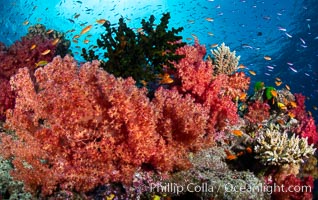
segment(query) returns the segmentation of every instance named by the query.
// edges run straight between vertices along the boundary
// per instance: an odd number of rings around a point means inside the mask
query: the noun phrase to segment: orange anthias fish
[[[279,86],[283,83],[281,81],[275,81],[276,86]]]
[[[277,96],[277,91],[273,90],[269,91],[271,92],[272,96],[276,98]]]
[[[60,40],[61,39],[57,38],[53,40],[51,44],[54,45],[56,45]]]
[[[159,75],[159,79],[160,77],[161,79],[159,83],[162,84],[170,84],[174,82],[174,81],[170,76],[168,73],[164,73],[163,75]]]
[[[84,28],[82,30],[80,34],[82,35],[88,32],[92,27],[92,25],[89,25]]]
[[[252,70],[249,70],[249,73],[254,76],[256,75],[256,72]]]
[[[38,45],[34,44],[30,47],[30,50],[32,50],[36,48],[37,46]]]
[[[243,92],[245,93],[243,93],[240,95],[239,100],[244,101],[246,99],[247,95],[247,93]]]
[[[232,130],[232,134],[240,137],[241,136],[243,135],[243,132],[240,130]]]
[[[46,34],[49,34],[53,32],[55,30],[51,29],[47,31]]]
[[[233,154],[229,151],[228,150],[224,150],[227,156],[226,159],[229,160],[233,160],[237,159],[237,156]]]
[[[99,24],[103,24],[107,21],[104,19],[100,19],[95,21]]]
[[[269,56],[264,56],[264,59],[268,61],[272,60],[273,59]]]
[[[51,51],[52,50],[48,49],[44,51],[40,54],[42,55],[46,55],[50,53]]]

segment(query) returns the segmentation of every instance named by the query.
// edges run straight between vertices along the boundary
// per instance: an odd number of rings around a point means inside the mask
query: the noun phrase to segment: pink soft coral
[[[4,121],[5,119],[5,111],[8,109],[12,109],[14,106],[14,102],[15,96],[13,91],[11,91],[11,87],[9,82],[10,81],[4,78],[0,78],[0,86],[1,90],[0,95],[0,121]]]
[[[306,111],[305,102],[305,98],[306,97],[301,94],[295,94],[297,105],[296,107],[291,110],[291,111],[295,116],[295,118],[299,121],[299,125],[296,127],[294,131],[302,137],[304,138],[308,138],[308,143],[317,145],[318,143],[318,135],[316,126],[313,117],[308,115]]]
[[[63,61],[59,56],[51,63],[35,72],[36,83],[32,82],[28,68],[20,69],[11,81],[14,89],[17,93],[16,106],[8,115],[7,126],[16,131],[19,141],[3,133],[1,153],[7,158],[14,155],[13,163],[16,169],[12,174],[16,179],[24,181],[26,187],[29,191],[36,192],[40,188],[43,195],[49,194],[58,186],[64,189],[74,189],[78,191],[87,191],[101,184],[111,181],[129,182],[136,168],[144,163],[149,163],[156,152],[156,141],[160,138],[155,133],[155,116],[153,108],[145,94],[145,90],[138,89],[132,79],[117,79],[98,67],[98,62],[84,64],[80,69],[71,57],[66,56]],[[24,167],[25,161],[29,167]]]
[[[157,133],[161,135],[161,139],[158,146],[163,152],[158,151],[157,156],[155,157],[153,162],[158,163],[161,169],[168,170],[173,168],[174,166],[178,168],[184,168],[189,165],[187,158],[190,150],[194,151],[200,149],[205,145],[209,145],[213,144],[213,138],[206,135],[207,123],[209,118],[207,108],[193,101],[195,100],[189,95],[181,96],[176,89],[168,90],[161,88],[156,92],[153,102],[156,109],[157,123]],[[170,160],[172,162],[167,162],[166,160]]]
[[[0,84],[1,88],[0,93],[0,120],[5,120],[5,112],[8,108],[12,108],[14,105],[14,100],[15,98],[13,93],[8,86],[9,81],[10,77],[14,75],[18,70],[19,68],[28,67],[32,77],[36,67],[36,63],[42,60],[49,61],[53,59],[56,48],[56,46],[52,44],[53,40],[45,38],[42,36],[35,36],[31,38],[23,37],[21,41],[17,41],[12,45],[10,47],[6,47],[4,44],[0,43]],[[43,55],[42,54],[45,50],[50,50],[49,54]],[[30,49],[33,45],[37,45],[34,49]]]
[[[174,63],[177,70],[175,76],[177,80],[181,80],[181,85],[177,86],[181,93],[190,94],[194,97],[196,102],[198,102],[207,107],[210,116],[208,128],[211,133],[215,132],[217,130],[222,130],[228,125],[236,123],[238,118],[236,105],[232,100],[234,96],[239,95],[248,87],[249,79],[242,73],[236,73],[230,76],[224,74],[213,77],[213,67],[212,62],[208,60],[204,61],[203,59],[206,53],[205,47],[199,44],[196,39],[194,46],[185,46],[178,49],[177,54],[185,55],[185,58],[181,59],[178,63]],[[239,83],[235,82],[239,80]]]
[[[15,109],[8,111],[6,126],[16,131],[17,140],[10,135],[2,134],[1,153],[6,159],[14,155],[13,163],[16,170],[12,174],[16,179],[24,181],[26,189],[33,192],[40,192],[44,195],[50,194],[57,188],[86,192],[101,184],[112,182],[130,183],[132,176],[136,169],[146,164],[163,171],[171,171],[177,169],[183,169],[189,166],[188,153],[199,149],[204,146],[214,144],[211,136],[207,134],[208,109],[199,103],[195,103],[195,99],[189,95],[182,96],[176,89],[168,90],[161,88],[156,92],[152,103],[146,95],[146,89],[140,89],[135,86],[135,81],[130,78],[126,79],[116,78],[99,68],[99,63],[95,61],[85,64],[79,68],[73,58],[66,56],[64,59],[57,57],[43,68],[36,69],[35,80],[32,79],[28,68],[22,68],[11,80],[12,87],[17,94]]]
[[[254,102],[249,104],[248,107],[248,111],[246,115],[244,115],[244,119],[248,120],[250,124],[261,123],[265,120],[269,119],[270,115],[269,110],[270,110],[270,106],[266,103],[260,102],[261,101],[256,101]]]

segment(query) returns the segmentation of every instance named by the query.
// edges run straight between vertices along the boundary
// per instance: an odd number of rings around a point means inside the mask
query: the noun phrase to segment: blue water
[[[283,81],[282,88],[288,83],[293,93],[302,93],[308,97],[306,102],[307,108],[317,119],[318,113],[315,106],[318,106],[318,47],[318,18],[317,14],[318,6],[315,0],[265,0],[261,1],[257,0],[160,0],[92,0],[88,1],[64,0],[19,0],[0,0],[1,25],[0,34],[0,41],[8,45],[26,34],[28,26],[40,23],[44,24],[47,28],[65,32],[72,29],[77,31],[67,34],[67,38],[71,39],[83,29],[82,23],[95,24],[91,31],[92,37],[89,44],[72,44],[71,48],[77,60],[83,60],[78,46],[85,47],[94,44],[96,40],[104,29],[101,25],[96,25],[95,20],[103,18],[108,20],[112,23],[117,23],[121,15],[125,18],[129,27],[139,28],[141,19],[148,19],[151,14],[155,15],[158,23],[163,12],[171,12],[170,27],[185,27],[181,34],[188,43],[193,43],[193,34],[199,38],[200,43],[205,44],[210,54],[210,44],[219,44],[223,42],[242,57],[240,62],[251,70],[257,72],[257,76],[252,76],[252,84],[260,80],[264,81],[266,85],[274,85],[276,76]],[[29,25],[23,26],[24,20],[29,20]],[[264,59],[264,55],[272,57],[270,61]],[[75,14],[80,14],[79,18],[74,18]],[[205,20],[213,17],[213,21]]]

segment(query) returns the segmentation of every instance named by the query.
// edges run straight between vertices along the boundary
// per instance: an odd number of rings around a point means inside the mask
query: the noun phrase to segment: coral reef
[[[196,101],[201,103],[209,109],[209,116],[210,116],[208,128],[208,132],[211,133],[224,129],[228,125],[235,124],[238,118],[236,105],[232,100],[231,94],[235,94],[238,92],[229,92],[232,91],[243,91],[246,85],[243,86],[235,83],[231,80],[230,76],[224,74],[214,77],[212,73],[213,71],[213,66],[210,60],[205,60],[207,61],[202,60],[206,52],[205,46],[199,44],[197,40],[193,46],[185,46],[178,49],[176,53],[182,55],[186,56],[177,63],[175,63],[176,72],[174,74],[176,81],[175,85],[179,91],[185,94],[190,94],[194,97]],[[242,82],[249,83],[249,79],[243,75],[236,74],[232,80],[236,79],[235,77],[241,77]]]
[[[215,75],[222,74],[227,74],[229,75],[235,72],[238,68],[238,64],[240,57],[241,56],[236,56],[236,52],[235,51],[231,52],[229,47],[223,43],[216,49],[211,51],[214,56],[215,68],[214,73]]]
[[[147,20],[142,20],[140,28],[129,28],[121,17],[117,28],[106,20],[101,20],[106,31],[89,50],[83,49],[83,56],[91,62],[79,64],[70,55],[66,55],[69,43],[63,34],[46,28],[40,24],[30,27],[28,35],[8,48],[0,43],[0,146],[0,198],[11,199],[162,199],[205,199],[312,199],[313,177],[317,178],[317,156],[315,152],[318,141],[317,129],[313,118],[306,112],[305,97],[300,94],[293,94],[287,89],[265,86],[264,82],[256,82],[253,94],[248,94],[250,79],[244,72],[245,67],[237,67],[240,57],[223,44],[212,52],[214,59],[206,55],[206,48],[195,38],[195,45],[185,45],[178,34],[182,28],[168,30],[170,15],[165,13],[157,26],[153,15]],[[283,187],[303,188],[296,192],[274,191],[275,187]]]
[[[4,78],[0,78],[0,86],[1,90],[0,95],[0,122],[5,120],[5,113],[7,109],[12,109],[14,106],[14,102],[15,96],[13,91],[11,91],[11,87],[9,82],[10,81]]]
[[[29,27],[27,35],[25,37],[29,39],[31,39],[36,36],[40,36],[47,39],[53,39],[54,42],[57,42],[56,47],[55,55],[59,55],[62,57],[63,57],[67,54],[71,54],[71,52],[69,48],[71,44],[70,41],[65,38],[65,34],[52,29],[48,30],[43,24],[36,24],[34,25]]]
[[[270,107],[267,103],[263,103],[259,101],[257,101],[249,103],[247,110],[248,109],[247,113],[244,115],[244,119],[245,119],[251,124],[260,124],[264,121],[269,119],[270,115],[270,112],[269,114]]]
[[[88,50],[82,48],[82,56],[89,61],[96,59],[105,60],[101,63],[101,67],[110,73],[117,77],[121,77],[126,78],[131,76],[139,84],[141,81],[152,82],[156,80],[156,75],[163,73],[165,70],[173,68],[172,61],[178,61],[183,57],[180,55],[176,55],[175,52],[178,48],[183,46],[186,44],[180,41],[183,37],[175,35],[184,29],[182,28],[172,28],[171,30],[167,30],[170,17],[170,13],[164,13],[158,25],[154,24],[155,19],[153,15],[150,16],[149,21],[143,19],[141,23],[141,28],[137,29],[137,33],[126,25],[123,18],[119,18],[118,28],[111,27],[110,22],[106,21],[103,26],[105,27],[106,33],[101,35],[101,39],[97,40],[98,47],[105,50],[103,58],[98,57],[92,49]]]
[[[260,133],[256,139],[257,145],[253,148],[258,155],[255,157],[260,159],[262,163],[269,165],[280,165],[284,164],[293,163],[299,164],[305,161],[303,159],[313,155],[316,149],[311,145],[308,144],[307,139],[303,138],[300,138],[294,134],[290,138],[286,132],[282,133],[278,130],[272,126],[272,127],[267,128],[264,132]]]
[[[10,162],[8,160],[4,160],[0,155],[0,198],[3,199],[13,200],[17,199],[22,200],[29,200],[33,199],[31,194],[24,191],[23,186],[23,182],[13,180],[13,179],[10,174],[10,171],[13,169]]]

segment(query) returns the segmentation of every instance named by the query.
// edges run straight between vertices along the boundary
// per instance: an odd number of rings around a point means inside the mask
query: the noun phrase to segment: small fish
[[[104,19],[98,19],[100,20],[96,20],[96,23],[101,24],[103,24],[107,21]]]
[[[206,21],[213,22],[214,20],[215,19],[208,17],[204,19],[208,20]]]
[[[285,31],[285,35],[290,38],[292,38],[292,35],[291,35],[286,32]]]
[[[246,67],[242,64],[241,63],[238,67],[238,69],[245,69]]]
[[[248,94],[244,92],[244,93],[241,94],[239,98],[242,102],[243,101],[246,99],[247,95]]]
[[[191,32],[191,36],[196,39],[197,37],[198,39],[197,35],[196,35],[192,33]]]
[[[39,61],[39,62],[35,64],[35,67],[38,67],[47,65],[49,63],[45,60],[43,60]]]
[[[287,110],[287,108],[285,104],[278,102],[277,105],[280,109],[285,110]]]
[[[174,82],[174,81],[170,76],[168,73],[163,74],[165,75],[160,75],[158,76],[162,78],[161,79],[159,83],[162,84],[170,84]]]
[[[276,90],[271,90],[270,92],[273,97],[277,97],[277,95],[278,95]]]
[[[285,32],[287,31],[286,28],[280,27],[278,27],[278,30]]]
[[[237,156],[232,154],[231,155],[227,155],[226,159],[229,160],[233,160],[237,159]]]
[[[313,108],[316,112],[318,110],[317,106],[313,106]]]
[[[281,81],[275,81],[276,86],[279,86],[283,83]]]
[[[84,42],[84,44],[88,44],[89,42],[90,41],[86,39],[82,42]]]
[[[303,40],[305,39],[299,38],[301,42],[305,45],[307,43]]]
[[[144,29],[142,28],[138,28],[137,31],[137,33],[140,33],[144,31]]]
[[[294,72],[297,73],[298,71],[294,68],[290,66],[289,68]]]
[[[52,50],[48,49],[44,51],[40,54],[42,55],[46,55],[50,53],[51,51]]]
[[[241,130],[232,130],[232,134],[237,136],[240,137],[244,134],[243,133]]]
[[[54,45],[56,45],[60,40],[61,39],[57,38],[53,40],[51,44]]]
[[[30,47],[30,50],[32,50],[36,48],[37,46],[38,45],[34,44]]]
[[[268,66],[270,65],[266,66],[268,69],[274,69],[274,67],[272,66]]]
[[[51,29],[47,31],[46,34],[49,34],[53,32],[55,30]]]
[[[268,61],[272,60],[273,59],[269,56],[264,56],[264,59]]]
[[[218,46],[218,44],[216,43],[209,46],[212,48],[214,48]]]
[[[92,25],[89,25],[84,28],[82,30],[80,34],[82,35],[88,32],[92,27]]]
[[[311,116],[312,116],[312,115],[311,111],[308,111],[308,115]]]
[[[240,151],[240,152],[235,155],[237,156],[241,156],[245,153],[242,151]]]
[[[281,79],[277,77],[275,78],[277,81],[281,81]]]
[[[81,35],[74,35],[72,39],[78,39],[80,36]]]
[[[256,72],[252,70],[249,70],[249,73],[254,76],[256,75]]]
[[[78,42],[78,40],[74,39],[72,41],[77,44]]]
[[[79,14],[75,14],[74,17],[76,19],[81,15]]]
[[[145,88],[147,86],[147,82],[145,80],[141,80],[140,82]]]
[[[288,90],[290,90],[289,84],[288,86],[286,83],[285,88]]]
[[[290,112],[288,112],[288,116],[291,118],[295,118],[296,115],[294,113]]]
[[[294,101],[290,101],[289,104],[292,108],[296,108],[297,107],[297,103]]]
[[[293,63],[289,62],[286,63],[290,66],[293,66]]]
[[[23,25],[28,25],[29,24],[29,20],[27,20],[23,22]]]
[[[211,32],[208,32],[209,37],[210,36],[214,36],[215,35]]]

